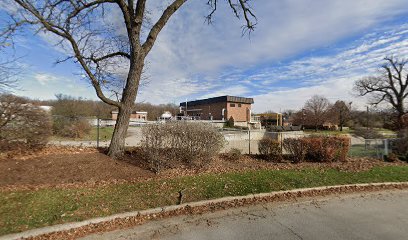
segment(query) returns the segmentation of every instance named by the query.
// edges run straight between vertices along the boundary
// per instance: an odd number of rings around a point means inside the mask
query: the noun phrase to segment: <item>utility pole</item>
[[[368,131],[369,129],[369,106],[367,106],[367,120],[366,127]]]
[[[187,116],[187,106],[188,102],[187,104],[187,98],[186,100],[185,112],[185,116]]]

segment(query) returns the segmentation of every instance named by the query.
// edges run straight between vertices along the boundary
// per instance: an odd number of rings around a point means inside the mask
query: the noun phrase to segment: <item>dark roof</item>
[[[189,101],[187,102],[188,106],[193,106],[209,104],[221,102],[229,102],[238,103],[253,104],[254,102],[253,98],[249,98],[233,96],[218,96],[220,97],[215,97],[206,99],[191,101]],[[180,106],[185,106],[186,104],[186,102],[182,102],[181,101]]]

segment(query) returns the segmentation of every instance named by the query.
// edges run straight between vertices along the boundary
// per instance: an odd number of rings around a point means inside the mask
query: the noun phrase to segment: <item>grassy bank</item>
[[[61,223],[81,220],[123,212],[176,204],[179,190],[186,189],[184,202],[188,202],[229,196],[246,195],[252,193],[258,193],[299,188],[342,184],[397,181],[408,181],[408,166],[389,166],[374,168],[368,171],[358,172],[342,172],[334,169],[326,170],[262,170],[239,173],[209,174],[176,178],[167,180],[152,180],[147,182],[132,184],[120,184],[88,188],[62,189],[45,189],[34,191],[24,191],[2,192],[0,196],[0,235]]]
[[[307,134],[314,135],[322,136],[320,135],[327,136],[338,136],[342,135],[351,134],[353,131],[349,129],[343,129],[343,131],[337,130],[320,130],[316,131],[312,129],[306,129],[303,131]]]

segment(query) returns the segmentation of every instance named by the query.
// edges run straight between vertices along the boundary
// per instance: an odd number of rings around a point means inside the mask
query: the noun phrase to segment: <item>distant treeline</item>
[[[111,119],[111,111],[117,110],[117,108],[100,101],[90,100],[85,99],[81,98],[76,98],[71,96],[60,94],[56,94],[56,100],[31,100],[29,101],[36,105],[48,106],[52,106],[52,115],[64,116],[69,117],[97,117],[105,119]],[[173,104],[162,104],[156,105],[149,103],[136,103],[134,109],[136,111],[144,111],[148,112],[148,120],[155,120],[159,117],[166,111],[170,112],[174,115],[178,113],[179,109],[177,105]]]

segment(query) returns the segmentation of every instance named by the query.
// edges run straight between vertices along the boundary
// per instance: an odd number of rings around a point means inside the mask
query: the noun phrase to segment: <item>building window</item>
[[[230,103],[230,107],[235,107],[235,104],[234,103]]]
[[[239,104],[238,103],[238,107],[241,107],[243,105]]]

